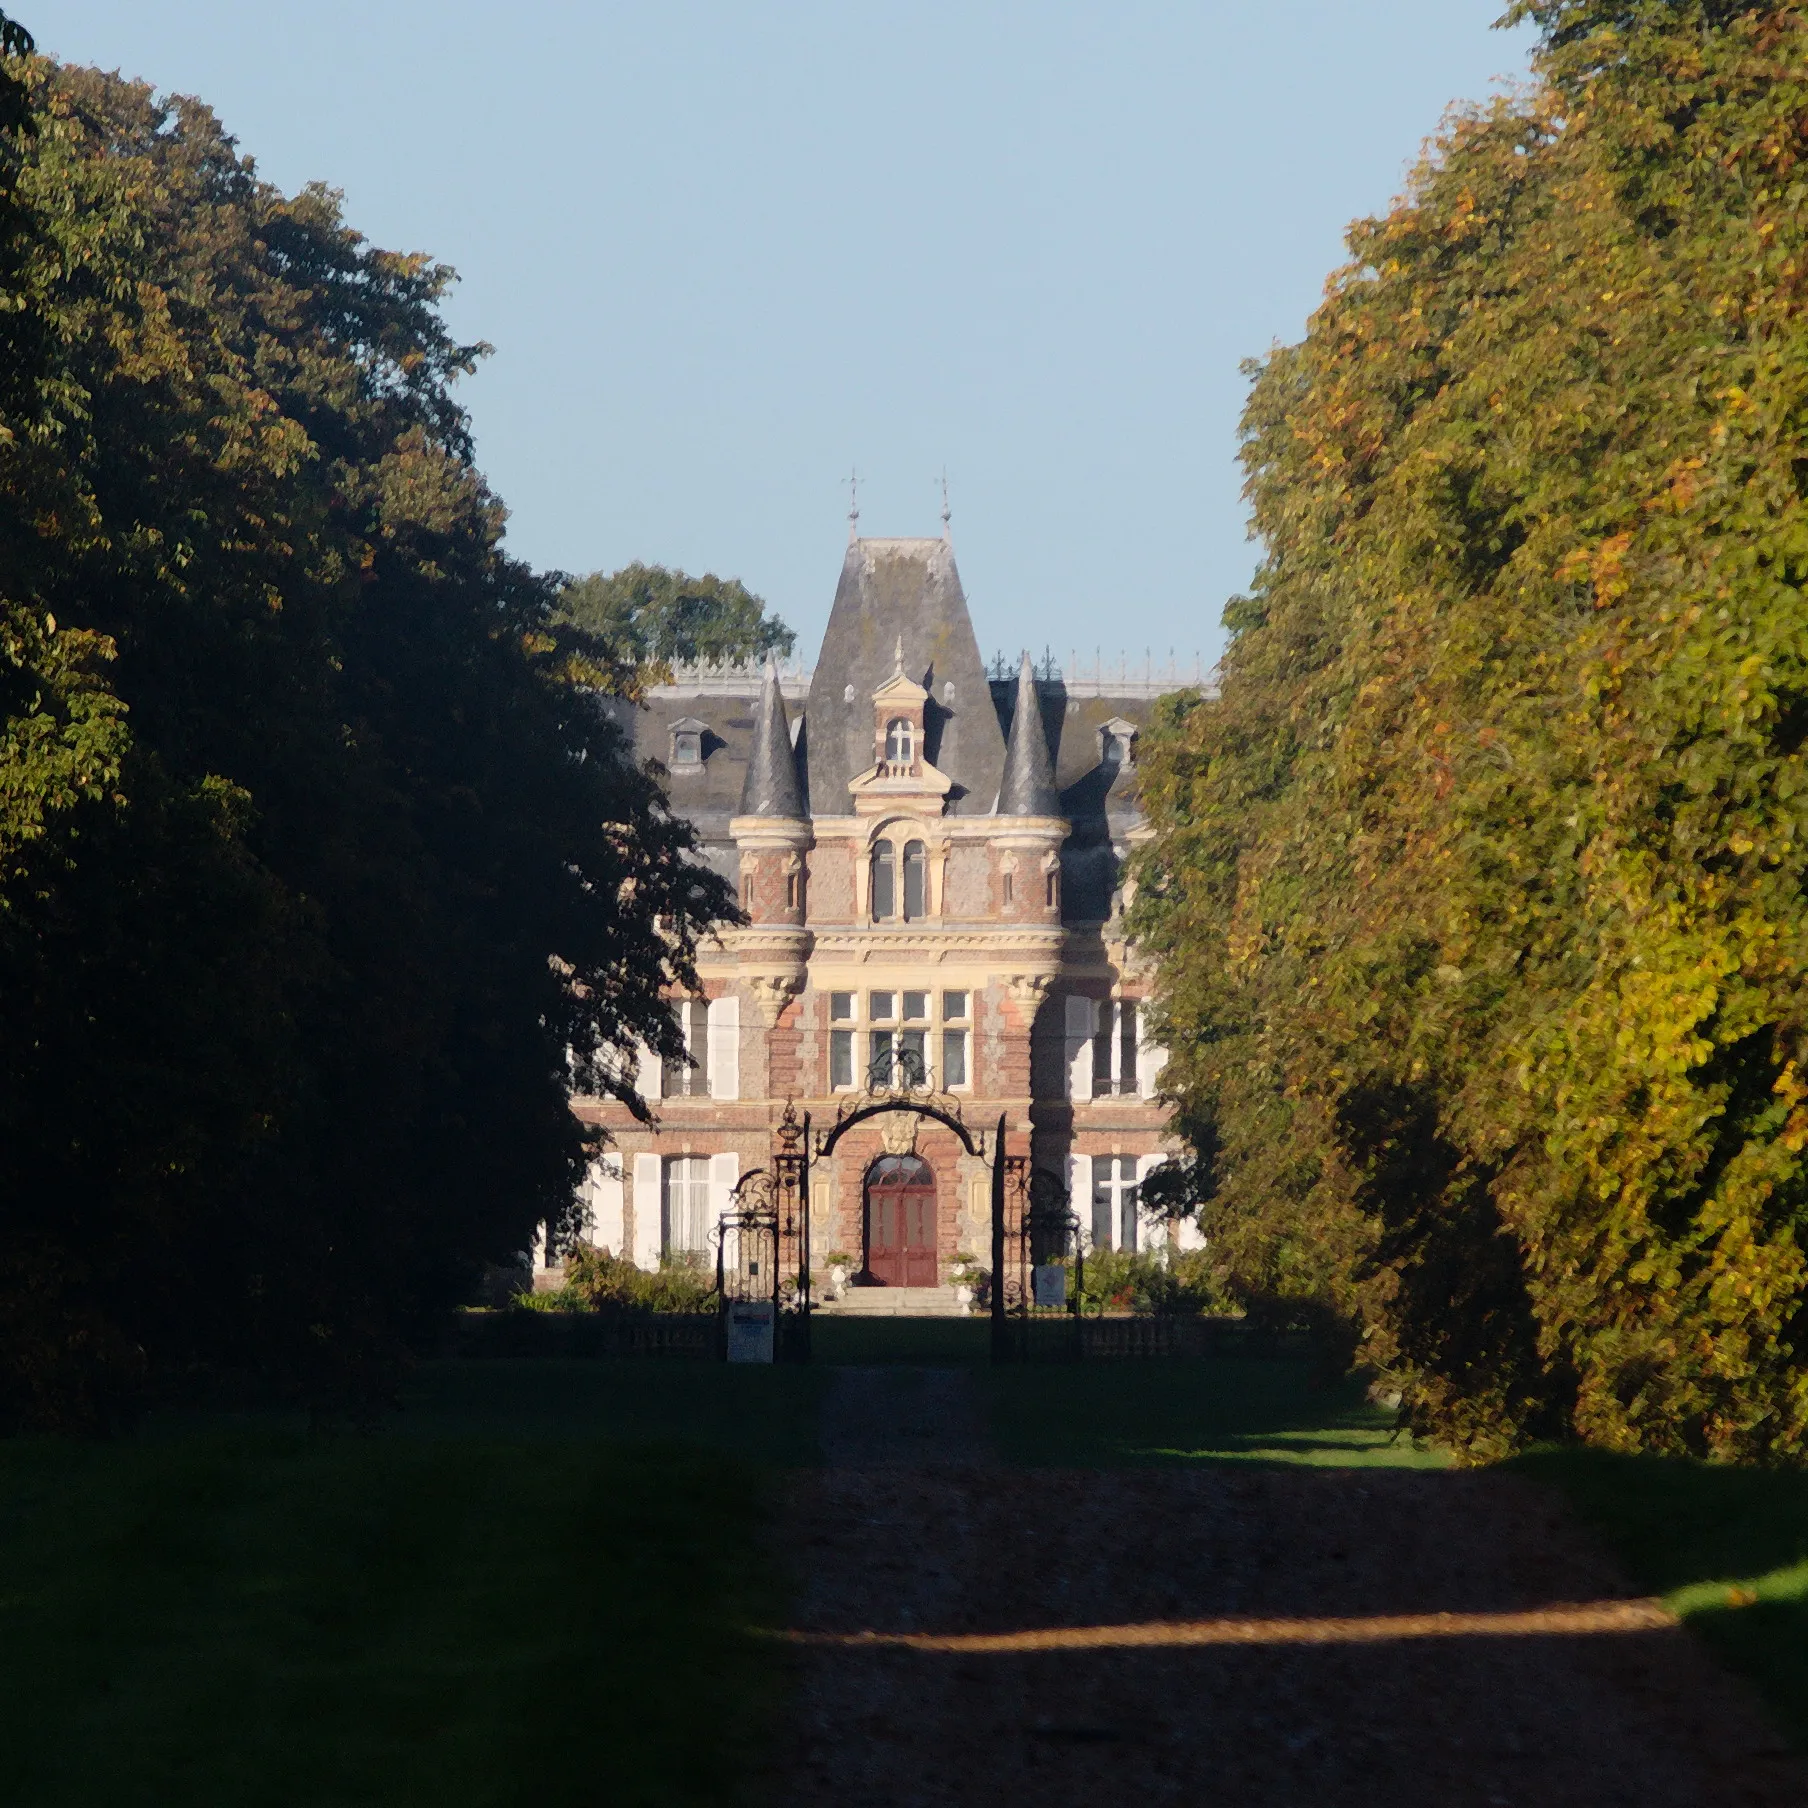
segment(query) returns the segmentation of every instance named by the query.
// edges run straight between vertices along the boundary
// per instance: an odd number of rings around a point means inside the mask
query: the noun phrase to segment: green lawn
[[[169,1433],[106,1446],[23,1441],[0,1445],[0,1737],[8,1805],[303,1804],[714,1804],[734,1800],[739,1769],[757,1754],[775,1684],[770,1651],[746,1635],[781,1607],[755,1542],[761,1511],[760,1479],[747,1465],[703,1451],[621,1449],[590,1440],[308,1437],[247,1429],[228,1434]]]
[[[662,1357],[558,1360],[482,1360],[422,1364],[407,1387],[392,1426],[401,1436],[545,1439],[593,1438],[632,1443],[678,1442],[756,1463],[809,1464],[818,1460],[818,1403],[828,1375],[822,1365],[743,1365]]]
[[[1507,1467],[1556,1487],[1616,1552],[1636,1583],[1662,1596],[1729,1666],[1753,1678],[1795,1743],[1808,1748],[1808,1472],[1724,1467],[1572,1449],[1546,1449],[1517,1459]]]
[[[1328,1388],[1316,1386],[1308,1361],[1282,1358],[1214,1357],[1000,1368],[984,1373],[995,1440],[1007,1460],[1033,1466],[1108,1466],[1156,1463],[1246,1462],[1365,1467],[1442,1467],[1442,1454],[1393,1435],[1394,1414],[1367,1404],[1361,1382],[1344,1382]]]

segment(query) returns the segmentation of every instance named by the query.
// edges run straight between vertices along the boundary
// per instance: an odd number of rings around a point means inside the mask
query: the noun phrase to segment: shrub
[[[1087,1254],[1080,1293],[1081,1309],[1086,1312],[1128,1311],[1146,1315],[1180,1316],[1227,1312],[1234,1309],[1208,1251],[1170,1252],[1138,1252],[1099,1250]]]
[[[589,1310],[619,1314],[707,1312],[715,1294],[713,1275],[683,1258],[662,1257],[658,1271],[648,1271],[602,1248],[581,1244],[565,1260],[566,1283],[557,1296],[544,1295],[540,1298],[562,1297],[567,1303],[561,1309]]]

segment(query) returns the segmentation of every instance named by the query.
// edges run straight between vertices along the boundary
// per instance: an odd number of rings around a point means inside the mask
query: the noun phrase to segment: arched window
[[[914,726],[910,720],[903,718],[895,718],[888,722],[886,729],[886,760],[893,765],[909,766],[914,761]]]
[[[903,855],[903,915],[906,920],[915,920],[926,916],[926,846],[921,840],[911,840],[905,844]]]
[[[873,847],[871,869],[871,914],[875,921],[889,920],[896,915],[896,881],[894,844],[889,840],[878,840]]]
[[[1052,909],[1058,907],[1059,901],[1059,875],[1057,870],[1050,870],[1046,876],[1046,906]]]

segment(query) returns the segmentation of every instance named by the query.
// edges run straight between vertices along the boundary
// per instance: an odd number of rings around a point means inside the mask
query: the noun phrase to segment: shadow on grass
[[[511,1801],[677,1808],[736,1800],[751,1752],[758,1758],[782,1685],[746,1628],[771,1619],[781,1595],[758,1541],[762,1490],[748,1467],[700,1452],[619,1451],[600,1444],[289,1436],[243,1431],[84,1445],[18,1439],[0,1446],[0,1748],[6,1751],[6,1800],[46,1808],[104,1803],[434,1803],[446,1808]]]
[[[1753,1469],[1565,1448],[1536,1450],[1504,1466],[1556,1488],[1617,1555],[1635,1583],[1658,1594],[1728,1663],[1757,1683],[1795,1744],[1808,1750],[1808,1471]]]
[[[1032,1466],[1084,1467],[1213,1462],[1429,1469],[1445,1465],[1443,1455],[1394,1435],[1395,1415],[1368,1403],[1360,1379],[1318,1387],[1310,1362],[1286,1358],[1206,1357],[1202,1358],[1007,1367],[983,1376],[995,1440],[1006,1459]]]

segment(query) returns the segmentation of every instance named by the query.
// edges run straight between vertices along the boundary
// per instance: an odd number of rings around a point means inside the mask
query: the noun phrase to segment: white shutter
[[[1097,1003],[1090,998],[1069,994],[1064,1001],[1069,1097],[1075,1101],[1092,1098],[1092,1040],[1097,1027]]]
[[[662,1210],[661,1189],[662,1169],[660,1156],[654,1154],[639,1154],[634,1157],[633,1180],[633,1233],[631,1257],[636,1265],[651,1270],[658,1268],[662,1242],[661,1227]]]
[[[1168,1246],[1167,1224],[1165,1219],[1153,1218],[1141,1211],[1139,1192],[1138,1226],[1139,1230],[1138,1247],[1151,1247],[1164,1252]],[[1165,1154],[1157,1153],[1138,1156],[1136,1164],[1136,1181],[1139,1189],[1147,1175],[1166,1160]]]
[[[1139,1005],[1138,1009],[1137,1078],[1139,1095],[1145,1099],[1153,1099],[1159,1078],[1168,1058],[1168,1051],[1159,1044],[1143,1039],[1148,1020],[1147,1006]]]
[[[712,1229],[732,1208],[733,1189],[742,1172],[739,1154],[733,1152],[714,1154],[709,1159],[709,1219]],[[712,1274],[716,1247],[713,1237],[707,1245]]]
[[[708,1092],[713,1099],[734,1100],[740,1098],[740,1033],[738,996],[731,993],[711,1001],[708,1006]]]
[[[598,1157],[591,1164],[586,1186],[587,1238],[593,1245],[618,1254],[623,1250],[624,1189],[620,1156],[610,1154]]]
[[[662,1081],[663,1065],[661,1057],[646,1044],[640,1043],[639,1050],[636,1089],[642,1098],[650,1102],[656,1102],[663,1097]]]

